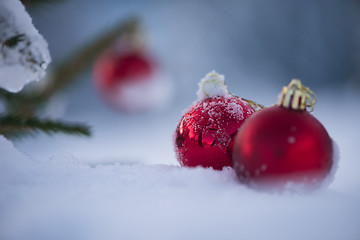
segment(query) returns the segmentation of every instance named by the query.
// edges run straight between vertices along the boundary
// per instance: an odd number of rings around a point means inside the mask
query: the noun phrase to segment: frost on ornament
[[[45,70],[50,62],[51,60],[47,43],[34,26],[30,17],[19,0],[1,0],[0,3],[0,87],[12,92],[18,92],[28,83],[32,81],[37,81],[41,79],[45,76]]]
[[[217,170],[223,169],[223,167],[232,166],[231,153],[232,151],[233,139],[237,131],[243,123],[255,110],[245,101],[228,93],[227,88],[224,82],[224,76],[212,71],[203,78],[199,84],[198,101],[186,111],[179,124],[176,130],[175,137],[175,149],[178,160],[182,166],[195,167],[195,166],[210,167]]]

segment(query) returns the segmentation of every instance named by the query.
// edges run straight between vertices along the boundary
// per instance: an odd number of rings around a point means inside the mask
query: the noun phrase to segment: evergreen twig
[[[135,17],[124,22],[119,23],[111,30],[88,44],[76,53],[71,55],[69,58],[64,60],[62,64],[59,64],[47,78],[47,84],[42,90],[28,92],[24,91],[16,94],[9,93],[5,91],[0,91],[0,98],[4,98],[7,102],[9,113],[14,114],[20,114],[26,116],[31,116],[40,108],[44,105],[48,99],[58,92],[66,87],[75,80],[75,78],[90,66],[98,56],[119,38],[124,35],[131,34],[138,28],[138,21]]]
[[[40,119],[36,117],[30,117],[26,118],[12,115],[6,116],[0,116],[0,134],[1,134],[8,138],[18,138],[30,134],[41,131],[48,134],[57,133],[62,133],[76,135],[90,136],[91,135],[89,127],[82,124],[76,124],[46,119]]]
[[[120,36],[128,34],[135,32],[138,25],[138,21],[135,17],[131,19],[117,25],[107,33],[100,35],[100,37],[89,43],[82,49],[67,59],[60,65],[58,66],[48,80],[49,83],[42,92],[41,95],[42,98],[46,99],[69,84],[77,76],[90,66],[98,56],[112,45]]]
[[[5,103],[7,113],[11,115],[22,116],[26,117],[28,116],[32,116],[34,113],[34,109],[40,109],[46,102],[37,95],[33,95],[30,93],[15,93],[9,92],[3,89],[0,89],[0,99],[3,99],[4,105]]]
[[[123,36],[127,36],[135,33],[138,27],[138,20],[134,18],[121,23],[117,25],[107,33],[103,34],[98,38],[88,44],[82,49],[65,60],[54,69],[53,73],[48,76],[47,85],[40,90],[24,91],[15,94],[0,89],[0,97],[4,102],[7,110],[0,117],[0,133],[9,138],[18,138],[27,134],[33,134],[40,131],[44,132],[48,134],[57,133],[73,134],[86,136],[90,136],[90,130],[88,126],[79,124],[67,123],[60,121],[55,121],[47,119],[40,119],[34,116],[38,110],[42,108],[51,97],[74,81],[76,77],[92,64],[96,58],[118,39]],[[15,38],[14,40],[22,40]]]

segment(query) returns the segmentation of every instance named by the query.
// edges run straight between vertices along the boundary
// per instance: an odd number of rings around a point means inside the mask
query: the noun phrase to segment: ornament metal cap
[[[310,111],[313,111],[315,103],[316,103],[316,97],[315,95],[310,89],[303,85],[299,79],[292,79],[288,86],[283,88],[282,92],[279,99],[278,105],[279,105],[283,107],[295,110],[300,110],[304,111],[307,107],[311,107]]]

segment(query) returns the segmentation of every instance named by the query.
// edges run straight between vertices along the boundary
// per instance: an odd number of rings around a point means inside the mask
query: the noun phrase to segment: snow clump
[[[217,96],[221,97],[225,97],[229,95],[224,79],[225,79],[224,75],[219,74],[213,70],[204,77],[199,83],[199,89],[197,92],[198,99],[201,100],[211,97],[215,97]]]
[[[0,87],[12,92],[18,92],[28,83],[32,81],[37,81],[41,79],[45,76],[45,70],[50,62],[51,60],[47,43],[34,26],[30,17],[19,0],[1,0],[0,3]]]

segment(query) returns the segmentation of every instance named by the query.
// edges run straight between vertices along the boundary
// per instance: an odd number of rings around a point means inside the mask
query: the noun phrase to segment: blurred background
[[[48,41],[54,62],[63,59],[90,40],[98,36],[118,22],[134,16],[139,17],[146,31],[146,36],[152,51],[157,55],[166,68],[177,80],[177,85],[181,87],[191,85],[211,69],[225,73],[229,82],[250,85],[255,81],[261,80],[275,84],[285,84],[293,77],[300,78],[315,89],[319,87],[332,87],[341,85],[352,84],[358,87],[360,83],[359,50],[360,35],[359,31],[360,15],[360,0],[302,1],[274,0],[270,1],[258,0],[223,1],[162,1],[158,0],[148,1],[137,0],[131,1],[107,0],[102,1],[90,0],[47,0],[47,3],[33,4],[26,5],[35,25]]]
[[[53,60],[52,67],[66,60],[92,40],[99,38],[107,31],[120,22],[136,17],[140,18],[140,23],[147,51],[153,55],[165,76],[168,86],[160,91],[164,96],[161,108],[155,107],[147,111],[131,114],[114,110],[106,105],[93,83],[93,67],[89,66],[77,79],[76,83],[53,98],[48,105],[46,114],[64,119],[85,122],[92,126],[93,136],[88,138],[58,135],[54,136],[40,135],[33,139],[26,139],[16,142],[17,147],[30,155],[39,159],[44,159],[57,154],[70,154],[80,159],[96,163],[118,161],[126,162],[163,163],[177,164],[173,150],[173,141],[172,136],[183,111],[195,101],[198,81],[213,69],[224,75],[230,92],[242,97],[270,106],[276,102],[282,86],[287,85],[292,78],[298,78],[315,92],[318,98],[314,113],[327,128],[332,138],[345,141],[339,145],[348,145],[345,139],[348,133],[352,134],[360,132],[358,126],[345,132],[337,123],[345,121],[340,116],[359,116],[357,108],[360,90],[360,0],[354,0],[271,0],[188,1],[142,0],[123,1],[119,0],[56,0],[24,1],[26,7],[33,19],[33,23],[42,35],[47,39]]]

